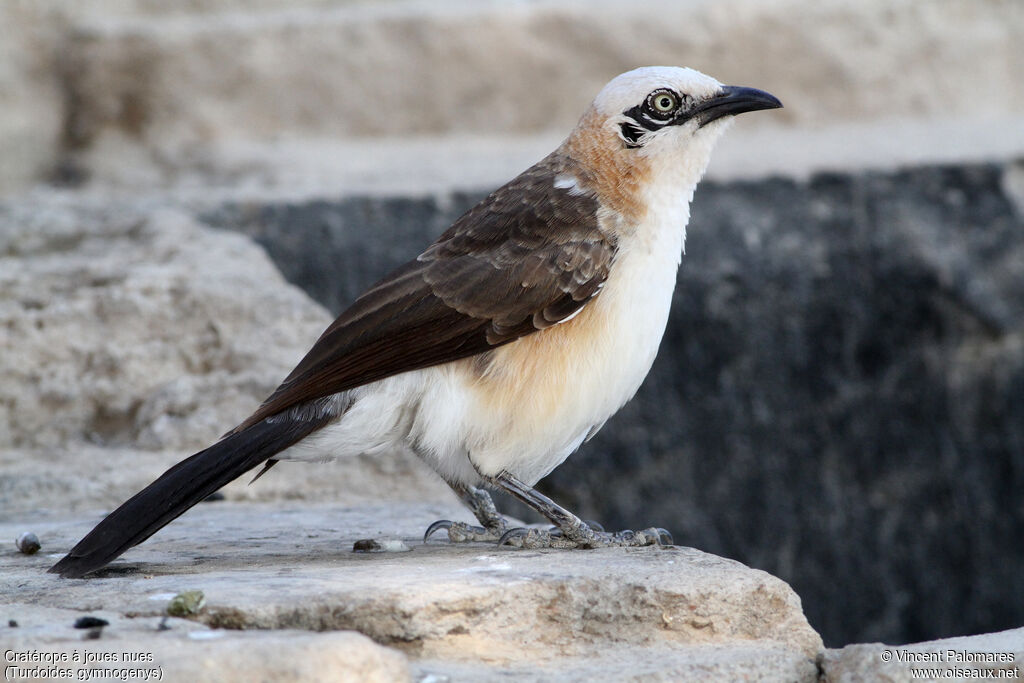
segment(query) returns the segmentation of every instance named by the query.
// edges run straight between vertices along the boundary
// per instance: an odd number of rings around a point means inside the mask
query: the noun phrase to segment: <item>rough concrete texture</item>
[[[772,88],[793,105],[784,116],[794,122],[814,123],[894,116],[978,115],[975,102],[985,101],[987,116],[1018,112],[1024,104],[1024,88],[1014,76],[1024,65],[1015,38],[1024,26],[1024,10],[1012,3],[963,0],[941,3],[762,2],[746,0],[653,3],[642,13],[608,0],[601,2],[389,2],[260,13],[190,14],[158,19],[96,15],[81,21],[71,43],[72,87],[80,99],[82,120],[75,130],[85,144],[107,127],[171,142],[227,137],[296,134],[343,136],[542,130],[570,126],[609,75],[642,64],[685,64],[715,72],[728,83],[741,78]]]
[[[947,639],[909,645],[887,645],[879,643],[851,645],[838,650],[827,650],[821,659],[822,683],[910,683],[923,680],[1024,680],[1024,628],[982,635]]]
[[[0,359],[0,441],[11,446],[55,446],[80,438],[106,444],[133,444],[148,448],[188,448],[204,445],[245,417],[287,373],[330,320],[325,312],[284,281],[263,252],[248,240],[201,227],[185,215],[171,211],[150,213],[59,207],[44,203],[20,202],[0,209],[0,345],[6,350]]]
[[[372,2],[264,0],[250,7],[234,0],[212,0],[168,8],[146,0],[98,0],[87,4],[44,0],[0,4],[0,24],[19,37],[3,47],[12,57],[0,71],[0,139],[19,152],[0,156],[0,191],[14,191],[38,176],[73,185],[89,179],[134,189],[151,183],[230,184],[240,178],[257,185],[281,175],[281,157],[291,158],[289,180],[345,166],[337,156],[359,155],[361,147],[338,147],[338,139],[395,138],[398,149],[417,136],[455,138],[455,145],[473,149],[473,137],[562,136],[601,86],[614,74],[644,64],[688,64],[728,82],[756,85],[778,94],[788,107],[752,125],[768,134],[737,144],[716,163],[741,173],[758,141],[769,141],[763,153],[753,152],[753,168],[778,171],[796,166],[837,168],[849,157],[871,165],[918,156],[942,160],[953,154],[976,160],[979,148],[994,152],[1024,149],[1024,86],[1017,76],[1024,68],[1016,38],[1024,31],[1024,5],[1000,0],[954,0],[938,3],[827,0],[648,2],[643,12],[621,2],[504,2],[396,0]],[[826,143],[805,145],[820,153],[810,159],[799,151],[808,137]],[[509,165],[519,158],[511,143],[502,156]],[[423,159],[420,180],[430,184],[429,159]],[[463,183],[480,179],[469,167],[458,178]],[[448,142],[435,146],[442,158]]]
[[[141,450],[137,448],[101,446],[76,441],[52,448],[0,448],[0,509],[6,515],[33,515],[55,510],[88,511],[100,506],[112,509],[192,452],[177,450]],[[248,476],[225,486],[221,491],[229,501],[325,501],[361,504],[384,499],[394,501],[455,501],[454,495],[429,467],[414,457],[397,454],[382,454],[326,464],[281,463],[269,474],[250,486]]]
[[[330,321],[328,314],[294,286],[286,284],[263,250],[243,236],[207,228],[175,210],[68,202],[50,194],[44,199],[0,205],[0,468],[0,508],[10,513],[60,504],[67,510],[89,504],[116,505],[187,454],[209,444],[251,412],[285,376]],[[366,500],[385,494],[397,499],[451,499],[447,489],[420,461],[398,455],[353,459],[330,468],[283,465],[253,488],[238,481],[224,491],[232,500],[288,498]]]
[[[89,610],[89,614],[110,622],[98,640],[86,639],[86,632],[72,627],[82,610],[28,607],[0,600],[4,622],[0,624],[0,639],[5,653],[45,653],[56,660],[51,664],[5,660],[6,681],[59,679],[51,667],[70,672],[74,680],[155,680],[212,683],[251,683],[255,681],[294,681],[303,683],[329,680],[350,683],[390,683],[411,680],[407,660],[399,651],[375,644],[370,638],[351,631],[316,633],[296,630],[262,631],[238,631],[212,630],[188,620],[127,616],[107,608]],[[8,626],[8,615],[17,615],[17,628]],[[51,675],[31,671],[44,666]]]
[[[309,651],[318,657],[306,666],[338,667],[351,651],[373,671],[394,670],[397,655],[386,656],[363,640],[342,640],[343,653],[328,654],[338,640],[296,636],[295,631],[358,631],[405,654],[419,674],[450,675],[472,672],[472,680],[492,680],[511,675],[529,680],[581,680],[599,673],[605,679],[699,680],[709,676],[721,680],[815,681],[821,641],[802,614],[799,598],[780,580],[734,562],[682,547],[566,552],[499,549],[489,545],[452,546],[443,542],[421,545],[422,528],[438,516],[468,519],[466,511],[442,505],[363,506],[208,503],[199,506],[90,580],[62,580],[43,571],[98,519],[96,515],[72,518],[56,516],[0,522],[0,537],[12,537],[29,522],[43,540],[43,551],[33,556],[0,551],[0,618],[17,620],[17,629],[0,627],[6,641],[21,649],[101,648],[153,651],[173,680],[188,680],[177,669],[179,658],[250,651],[249,672],[280,658],[276,651],[261,652],[230,633],[216,650],[190,649],[186,643],[217,636],[174,618],[169,631],[154,632],[169,598],[184,590],[203,590],[207,604],[195,619],[216,629],[283,630],[283,641],[297,657]],[[112,622],[98,643],[82,643],[80,634],[68,628],[75,610],[92,612],[103,607],[96,615]],[[359,538],[402,538],[413,550],[403,553],[352,553],[352,543]]]
[[[60,21],[44,20],[32,5],[20,2],[0,2],[0,194],[25,187],[50,173],[58,161],[62,144],[61,137],[63,100],[52,46],[60,40]]]

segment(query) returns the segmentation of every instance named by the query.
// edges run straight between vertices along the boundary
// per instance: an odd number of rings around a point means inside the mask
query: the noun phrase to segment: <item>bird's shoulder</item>
[[[597,294],[606,278],[616,252],[616,237],[604,228],[597,197],[579,186],[572,159],[555,152],[495,191],[463,215],[416,260],[424,265],[422,277],[437,297],[466,315],[491,320],[491,339],[501,339],[503,330],[532,331],[522,323],[541,329],[561,321]]]

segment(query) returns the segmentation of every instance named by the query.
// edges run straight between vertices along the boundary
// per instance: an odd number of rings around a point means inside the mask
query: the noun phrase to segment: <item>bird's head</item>
[[[652,155],[680,149],[708,139],[715,139],[735,114],[782,107],[781,102],[770,94],[753,88],[723,85],[713,78],[692,69],[676,67],[643,67],[621,74],[606,85],[594,100],[594,108],[616,132],[624,147],[638,150],[641,154]]]
[[[567,142],[567,151],[598,175],[606,174],[627,185],[642,176],[645,184],[656,178],[662,183],[693,188],[702,175],[715,142],[735,115],[746,112],[782,107],[781,101],[766,92],[752,88],[723,85],[715,79],[689,68],[671,67],[643,67],[618,75],[601,90]]]

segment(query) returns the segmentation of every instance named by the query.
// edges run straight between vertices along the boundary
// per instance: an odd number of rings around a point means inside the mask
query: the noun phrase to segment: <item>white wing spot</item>
[[[554,187],[557,189],[567,190],[570,195],[575,196],[580,196],[586,194],[585,190],[581,188],[578,181],[574,176],[564,174],[560,174],[555,176]]]

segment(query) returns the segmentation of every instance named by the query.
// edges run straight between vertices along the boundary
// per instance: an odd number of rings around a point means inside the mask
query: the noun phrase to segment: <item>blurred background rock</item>
[[[252,250],[215,229],[245,233],[262,244],[283,275],[335,314],[388,268],[415,254],[474,201],[551,150],[601,86],[616,73],[645,64],[687,64],[729,83],[762,87],[783,99],[786,109],[740,121],[722,142],[696,198],[672,319],[652,375],[626,409],[540,488],[608,527],[668,526],[678,541],[768,570],[791,583],[828,646],[875,640],[906,642],[1003,629],[1024,624],[1024,145],[1024,4],[1013,0],[900,1],[692,0],[685,2],[494,2],[157,0],[8,0],[0,5],[0,327],[0,424],[6,434],[0,492],[7,510],[15,490],[35,491],[40,508],[62,504],[39,482],[44,473],[65,472],[62,494],[74,499],[74,471],[116,466],[147,478],[245,415],[307,346],[328,318],[291,292],[272,297],[258,283],[284,289]],[[273,496],[371,496],[395,493],[394,476],[409,477],[402,496],[444,495],[416,465],[384,465],[346,494],[347,465],[282,474]],[[265,333],[273,349],[273,368],[251,375]],[[134,492],[133,481],[94,499],[107,506]],[[275,321],[309,331],[303,335],[260,332]],[[145,461],[121,448],[174,452]]]

